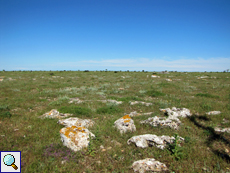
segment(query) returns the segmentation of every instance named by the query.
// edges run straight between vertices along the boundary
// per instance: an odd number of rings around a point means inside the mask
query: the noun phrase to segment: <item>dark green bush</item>
[[[98,108],[96,112],[96,113],[101,114],[110,114],[123,112],[124,111],[116,106],[106,106],[104,107]]]

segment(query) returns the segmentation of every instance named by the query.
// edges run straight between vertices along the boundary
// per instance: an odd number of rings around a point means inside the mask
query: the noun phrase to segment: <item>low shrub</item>
[[[152,97],[164,96],[167,94],[154,90],[149,90],[148,92],[147,90],[147,95],[151,96]]]
[[[96,113],[101,114],[110,114],[123,112],[124,111],[116,106],[106,106],[104,107],[98,108],[96,111]]]
[[[210,98],[219,98],[219,96],[213,95],[206,93],[199,93],[194,96],[197,96]]]

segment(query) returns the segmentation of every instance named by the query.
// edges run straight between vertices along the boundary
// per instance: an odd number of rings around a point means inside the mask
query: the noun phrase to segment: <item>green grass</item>
[[[199,93],[194,96],[197,96],[201,97],[214,98],[219,98],[219,96],[214,95],[206,93]]]
[[[137,160],[153,157],[157,160],[167,165],[171,172],[211,172],[230,172],[230,153],[225,151],[230,151],[230,135],[226,133],[215,133],[214,128],[218,126],[225,128],[230,127],[230,87],[229,73],[202,73],[198,72],[186,73],[175,72],[168,74],[159,74],[160,78],[147,78],[146,75],[151,76],[151,72],[108,72],[56,71],[44,71],[30,72],[26,71],[10,72],[0,71],[0,76],[4,76],[4,80],[0,82],[0,151],[21,151],[22,159],[22,172],[94,172],[98,173],[105,172],[134,172],[129,167]],[[56,109],[62,113],[71,113],[75,117],[92,119],[96,124],[88,129],[97,137],[90,140],[90,146],[77,152],[73,152],[62,144],[59,131],[63,126],[57,123],[58,119],[43,119],[37,118],[52,109]],[[140,124],[139,122],[153,116],[164,116],[164,112],[159,112],[159,108],[173,108],[171,107],[188,108],[194,116],[180,119],[182,123],[178,131],[173,130],[169,128],[155,127]],[[127,145],[127,140],[133,136],[142,134],[169,135],[177,134],[186,140],[179,145],[171,145],[168,149],[162,150],[154,147],[138,148],[134,145]],[[133,118],[137,131],[121,135],[113,126],[116,120],[133,111],[142,112],[154,112],[153,115],[138,116]],[[142,101],[154,104],[148,107],[142,104],[130,105],[128,101]],[[118,105],[97,101],[111,99],[124,102]],[[208,116],[204,113],[215,110],[223,112],[219,115]],[[84,103],[68,103],[70,98],[79,98]],[[210,75],[204,80],[196,78]],[[166,78],[171,78],[173,82],[165,82]],[[102,144],[106,151],[99,149]],[[116,145],[112,141],[117,141],[121,145]],[[117,88],[125,88],[121,91]]]

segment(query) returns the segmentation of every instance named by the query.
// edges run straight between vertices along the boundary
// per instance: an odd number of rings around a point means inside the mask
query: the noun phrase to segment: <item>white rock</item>
[[[223,129],[216,127],[214,130],[217,132],[225,132],[230,133],[230,128],[221,128]]]
[[[172,107],[172,109],[168,108],[164,109],[160,109],[160,111],[161,111],[168,115],[168,116],[175,117],[184,117],[191,116],[190,110],[186,108],[180,108]]]
[[[94,125],[94,121],[93,121],[89,119],[82,119],[75,117],[71,117],[71,118],[59,120],[58,123],[63,125],[67,127],[75,126],[80,127],[86,127],[86,128],[90,127]]]
[[[121,135],[123,133],[125,133],[129,131],[133,132],[136,131],[136,126],[135,128],[134,122],[129,115],[126,115],[121,118],[115,121],[114,124],[115,128],[116,128],[120,131]]]
[[[47,118],[45,117],[52,118],[56,118],[60,119],[65,118],[69,116],[71,116],[73,115],[68,113],[62,114],[64,113],[58,113],[60,112],[55,109],[52,109],[52,110],[46,113],[39,117],[42,118]]]
[[[160,76],[155,75],[151,75],[151,78],[160,78]]]
[[[147,171],[156,172],[167,171],[168,169],[166,165],[158,161],[157,161],[153,158],[146,158],[146,159],[135,161],[132,165],[132,167],[135,173],[136,172],[143,173]]]
[[[89,130],[84,127],[80,127],[73,126],[69,127],[66,127],[61,129],[60,131],[61,139],[63,143],[63,145],[69,148],[74,151],[78,151],[82,149],[83,148],[88,147],[90,140],[90,135],[93,139],[95,136],[95,135],[89,131]]]
[[[146,134],[144,135],[134,136],[127,141],[128,146],[129,145],[134,142],[137,147],[146,148],[150,146],[154,146],[163,150],[165,148],[166,144],[170,143],[170,144],[174,142],[175,138],[174,137],[166,136],[162,135],[164,136],[159,136],[151,134]],[[179,136],[180,140],[184,140],[181,136],[180,138]]]
[[[143,124],[148,124],[155,127],[160,125],[161,126],[169,126],[169,127],[174,129],[177,130],[178,130],[179,126],[181,123],[181,122],[178,118],[174,117],[170,116],[172,117],[167,117],[169,118],[154,116],[156,117],[151,117],[146,120],[141,121],[140,123]]]
[[[217,115],[221,113],[220,111],[211,111],[206,113],[208,115]]]
[[[169,79],[167,79],[165,80],[171,82],[173,80]]]

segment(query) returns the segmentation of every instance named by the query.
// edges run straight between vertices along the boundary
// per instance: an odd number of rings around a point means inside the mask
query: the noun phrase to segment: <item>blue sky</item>
[[[9,0],[0,0],[0,70],[106,70],[136,70],[159,71],[165,70],[182,71],[222,71],[230,68],[230,0],[112,0]]]

